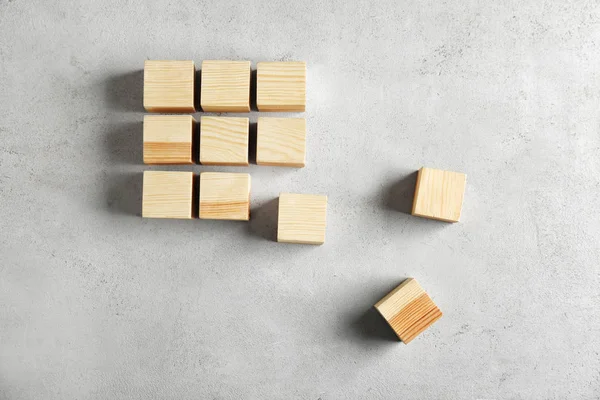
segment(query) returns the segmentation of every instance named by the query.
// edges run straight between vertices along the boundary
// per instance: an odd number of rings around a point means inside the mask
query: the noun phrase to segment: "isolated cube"
[[[429,296],[418,283],[415,279],[409,278],[378,302],[375,307],[392,328],[398,337],[406,344],[412,340],[418,335],[424,331],[442,316],[442,313]]]
[[[195,120],[192,116],[184,115],[145,115],[143,123],[143,155],[144,163],[149,164],[193,164],[192,149],[193,138],[196,124]]]
[[[206,165],[217,165],[248,166],[249,127],[249,118],[217,117],[209,117],[201,116],[200,133],[200,163]]]
[[[195,68],[193,61],[155,60],[146,60],[144,70],[144,108],[149,112],[178,112],[191,113],[195,112],[194,98]]]
[[[193,172],[187,172],[145,171],[143,177],[143,187],[142,216],[145,218],[167,218],[192,219]]]
[[[412,212],[412,215],[433,219],[449,222],[458,222],[460,218],[466,183],[466,175],[462,173],[439,170],[424,167],[420,169],[418,173]]]
[[[271,118],[259,117],[257,125],[257,141],[256,160],[258,165],[267,165],[297,167],[305,167],[306,141],[306,121],[302,118]]]
[[[302,194],[281,193],[279,198],[278,227],[277,238],[278,242],[309,244],[323,244],[325,240],[326,224],[327,196]]]
[[[249,174],[240,173],[205,172],[200,174],[199,218],[204,219],[249,220],[251,179]]]
[[[209,60],[202,63],[201,76],[201,89],[200,100],[203,112],[250,112],[250,82],[251,76],[250,61],[237,61]]]
[[[268,112],[301,112],[305,111],[306,99],[306,62],[259,62],[257,65],[257,106],[259,111]]]

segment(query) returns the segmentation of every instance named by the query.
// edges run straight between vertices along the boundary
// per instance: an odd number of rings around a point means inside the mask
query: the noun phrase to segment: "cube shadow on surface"
[[[257,65],[257,107],[260,112],[304,112],[306,104],[306,62],[259,62]]]
[[[256,160],[257,164],[262,165],[296,167],[300,168],[305,166],[306,152],[306,120],[303,118],[271,118],[259,117],[257,124],[257,137]]]
[[[201,75],[201,80],[200,99],[201,107],[204,112],[250,112],[250,97],[251,65],[250,61],[207,60],[202,62]]]
[[[277,241],[287,243],[310,244],[323,244],[325,241],[326,225],[327,201],[327,196],[302,194],[281,193],[279,199]]]
[[[407,344],[424,331],[436,321],[442,317],[442,313],[429,296],[418,283],[415,279],[409,278],[387,295],[374,306],[387,322],[394,331],[400,340]]]
[[[458,222],[460,219],[466,183],[466,175],[461,173],[422,167],[418,172],[412,211],[412,215],[448,222]]]
[[[193,218],[192,202],[193,196],[193,172],[145,171],[143,177],[142,217],[147,218],[165,218],[188,219]]]
[[[241,220],[248,221],[250,212],[250,201],[251,179],[250,174],[242,173],[205,172],[200,174],[199,217],[201,219]]]
[[[195,112],[194,98],[195,86],[195,66],[193,61],[157,60],[146,60],[144,68],[144,108],[149,112],[158,112],[191,113]]]
[[[193,137],[195,132],[196,122],[192,116],[184,115],[145,115],[143,122],[143,159],[145,164],[194,164],[192,152],[193,152]]]
[[[200,163],[206,165],[248,166],[249,126],[249,118],[215,117],[202,116],[200,126]]]

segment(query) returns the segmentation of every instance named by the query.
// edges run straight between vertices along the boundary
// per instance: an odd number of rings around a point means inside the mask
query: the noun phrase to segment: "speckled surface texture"
[[[465,1],[303,2],[165,1],[0,1],[0,399],[599,399],[600,389],[600,5],[591,1]],[[250,59],[307,61],[307,167],[301,170],[269,167],[232,168],[176,166],[163,169],[190,171],[248,171],[253,178],[251,222],[148,220],[141,219],[141,174],[146,168],[142,163],[142,68],[144,59]],[[415,277],[444,313],[442,319],[408,345],[401,344],[370,307],[406,277]],[[416,170],[424,165],[468,174],[462,221],[456,225],[408,216]],[[273,243],[278,192],[283,191],[329,195],[327,241],[322,247]]]

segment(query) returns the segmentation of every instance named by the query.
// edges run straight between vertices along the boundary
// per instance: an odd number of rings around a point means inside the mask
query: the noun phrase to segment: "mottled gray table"
[[[476,399],[598,399],[600,395],[600,8],[594,1],[385,1],[381,2],[171,1],[54,1],[0,0],[0,399]],[[253,177],[252,220],[248,223],[208,221],[147,220],[141,219],[141,173],[146,169],[141,158],[142,70],[144,59],[188,59],[305,60],[308,64],[308,151],[305,169],[266,167],[233,168],[172,166],[169,171],[249,171]],[[445,317],[407,346],[399,342],[370,307],[405,277],[416,277],[443,311]],[[281,190],[329,195],[327,242],[321,247],[273,243],[276,198]],[[468,173],[462,221],[455,225],[409,216],[416,169],[423,165]]]

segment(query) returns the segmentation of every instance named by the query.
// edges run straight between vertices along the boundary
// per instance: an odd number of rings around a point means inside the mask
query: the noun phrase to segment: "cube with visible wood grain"
[[[249,118],[215,117],[202,116],[200,126],[200,163],[206,165],[248,166],[249,129]]]
[[[195,72],[194,61],[156,60],[146,60],[144,70],[144,108],[149,112],[174,112],[191,113],[195,112],[194,96]]]
[[[250,174],[240,173],[205,172],[200,174],[199,218],[204,219],[235,220],[249,220],[250,204],[251,179]]]
[[[202,62],[201,75],[201,87],[200,100],[203,112],[250,112],[250,91],[251,65],[250,61],[238,61],[208,60]]]
[[[281,193],[279,199],[277,241],[287,243],[312,244],[323,244],[325,240],[327,203],[327,196],[321,195],[296,194],[288,193]]]
[[[145,115],[143,122],[143,159],[145,164],[194,164],[192,153],[192,145],[196,122],[192,116],[184,115]]]
[[[256,160],[258,165],[266,165],[296,167],[305,167],[306,139],[306,121],[302,118],[271,118],[259,117],[257,125],[257,139]]]
[[[466,175],[461,173],[422,167],[418,173],[413,204],[412,215],[448,222],[458,222],[460,219],[466,183]]]
[[[143,177],[143,186],[142,217],[147,218],[165,218],[188,219],[192,219],[193,173],[187,172],[145,171]]]
[[[306,62],[259,62],[257,65],[257,107],[259,111],[266,112],[304,112],[306,103]]]
[[[428,328],[436,321],[441,318],[442,313],[429,296],[418,283],[415,279],[409,278],[387,295],[374,306],[385,319],[394,331],[400,340],[407,344],[417,336]]]

